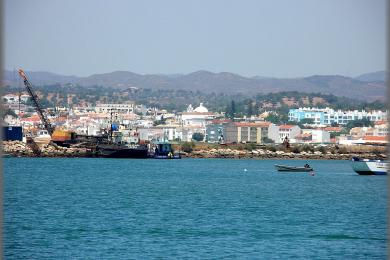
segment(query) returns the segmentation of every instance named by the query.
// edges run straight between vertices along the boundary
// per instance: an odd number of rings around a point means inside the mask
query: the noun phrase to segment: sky
[[[380,0],[212,0],[145,0],[141,1],[125,0],[36,0],[32,1],[18,0],[5,0],[5,35],[4,64],[6,69],[22,68],[28,71],[47,71],[65,75],[85,76],[121,70],[144,74],[164,74],[189,73],[200,70],[236,73],[245,76],[264,76],[284,78],[301,77],[313,75],[332,75],[357,76],[364,73],[385,70],[386,66],[386,0]]]

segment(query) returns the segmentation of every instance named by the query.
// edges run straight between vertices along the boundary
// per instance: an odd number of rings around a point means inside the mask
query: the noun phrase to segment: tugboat
[[[388,163],[383,161],[384,160],[376,160],[362,159],[357,157],[353,157],[352,160],[352,167],[354,171],[360,175],[387,175],[388,167]]]
[[[180,153],[174,153],[174,151],[171,143],[164,141],[162,142],[157,142],[155,143],[156,147],[154,151],[154,155],[152,157],[155,159],[181,159],[181,157]]]

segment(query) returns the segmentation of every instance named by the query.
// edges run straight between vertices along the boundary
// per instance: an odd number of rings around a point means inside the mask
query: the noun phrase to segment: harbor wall
[[[293,149],[281,151],[271,147],[257,148],[246,150],[234,149],[226,147],[209,148],[205,148],[205,146],[197,147],[191,152],[184,152],[177,146],[174,148],[176,153],[180,153],[183,158],[214,158],[255,159],[312,159],[335,160],[349,160],[354,156],[370,159],[386,159],[387,157],[384,146],[382,151],[370,152],[370,148],[364,149],[362,148],[358,151],[353,152],[340,148],[336,151],[329,148],[321,151],[298,151]],[[95,152],[91,149],[79,147],[72,147],[68,148],[64,147],[55,147],[50,145],[45,145],[41,147],[41,154],[39,155],[34,154],[31,148],[23,142],[17,141],[3,141],[3,145],[4,153],[17,157],[96,157]]]

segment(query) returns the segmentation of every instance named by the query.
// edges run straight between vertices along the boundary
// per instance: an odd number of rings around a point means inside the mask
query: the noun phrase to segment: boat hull
[[[154,155],[153,158],[156,159],[181,159],[181,156],[179,155],[167,156],[169,155]]]
[[[352,163],[352,167],[354,171],[360,175],[387,175],[388,164],[382,161],[368,161],[370,160],[364,161],[353,161]]]
[[[141,159],[148,158],[148,149],[145,147],[138,147],[134,148],[124,147],[108,146],[104,146],[106,147],[98,147],[97,151],[97,155],[100,157],[109,158],[130,158]]]
[[[298,167],[282,165],[275,165],[276,169],[281,172],[312,172],[313,170],[313,168],[309,167]]]

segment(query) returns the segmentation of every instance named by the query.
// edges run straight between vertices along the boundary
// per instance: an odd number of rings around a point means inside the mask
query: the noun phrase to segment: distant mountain
[[[386,71],[378,71],[376,72],[375,72],[363,74],[357,77],[354,78],[356,79],[365,82],[372,82],[376,81],[379,82],[385,82],[386,78]]]
[[[282,79],[284,78],[256,77],[246,77],[236,74],[227,72],[215,73],[202,70],[188,74],[174,74],[170,75],[154,74],[147,74],[143,75],[127,71],[117,71],[109,73],[99,74],[95,74],[87,77],[65,76],[47,72],[26,72],[32,84],[39,85],[46,85],[58,83],[63,84],[70,83],[82,86],[103,86],[123,89],[131,87],[157,89],[179,89],[197,91],[233,94],[239,93],[249,95],[272,93],[284,91],[294,91],[329,94],[369,101],[378,100],[385,100],[385,95],[386,89],[384,81],[378,80],[381,74],[383,79],[384,72],[368,73],[355,78],[336,75],[316,75],[308,77]],[[13,85],[18,81],[13,72],[6,71],[4,84]]]
[[[79,80],[81,78],[74,76],[66,76],[49,72],[38,71],[34,72],[26,72],[32,84],[40,85],[57,84],[63,84],[75,82]],[[19,82],[20,77],[17,71],[4,71],[4,83],[7,84],[15,84],[15,82]]]

